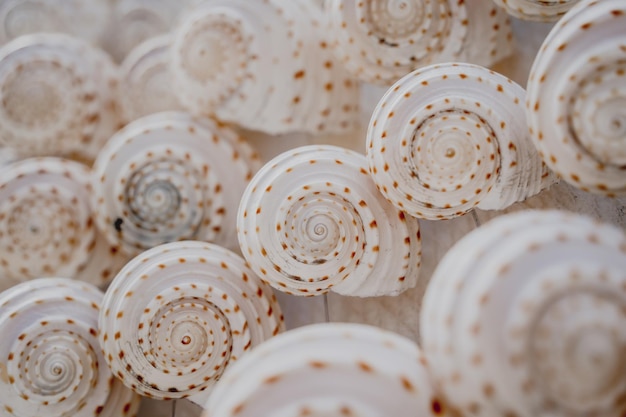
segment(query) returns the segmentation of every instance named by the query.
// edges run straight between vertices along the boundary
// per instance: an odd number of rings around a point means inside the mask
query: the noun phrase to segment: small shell
[[[334,323],[309,326],[291,331],[272,339],[258,347],[227,371],[207,403],[203,417],[300,416],[387,416],[391,417],[420,416],[443,416],[447,414],[432,385],[424,359],[417,345],[404,337],[374,327],[356,324],[339,324]]]
[[[111,244],[120,246],[124,252],[135,255],[144,250],[166,242],[187,239],[212,241],[231,248],[237,248],[235,210],[246,185],[260,164],[250,147],[233,131],[208,119],[195,119],[183,112],[168,112],[155,114],[136,120],[114,135],[99,154],[94,166],[94,204],[98,228],[105,234]]]
[[[549,34],[535,60],[528,82],[527,112],[532,138],[545,163],[569,183],[583,190],[611,196],[626,196],[626,33],[626,4],[620,0],[589,1],[583,0],[568,12]]]
[[[504,9],[509,14],[520,19],[544,22],[551,22],[559,19],[580,0],[561,0],[555,1],[551,0],[547,1],[543,0],[493,0],[496,4]]]
[[[397,207],[416,217],[435,220],[460,216],[475,208],[498,210],[536,194],[555,180],[542,163],[528,136],[524,105],[524,90],[506,77],[475,65],[453,63],[427,67],[411,73],[396,83],[380,101],[372,116],[367,136],[367,156],[373,178],[383,195]]]
[[[124,120],[132,121],[144,116],[154,113],[171,110],[182,110],[181,106],[174,94],[171,75],[169,69],[170,47],[171,37],[167,34],[145,40],[130,52],[121,65],[121,103]]]
[[[194,401],[204,402],[209,393],[204,391],[215,383],[229,365],[259,343],[283,330],[283,320],[281,312],[271,288],[262,284],[239,256],[218,246],[201,242],[186,241],[167,244],[149,250],[130,261],[114,280],[106,293],[100,318],[100,340],[110,367],[127,385],[142,395],[161,399],[190,397]]]
[[[43,278],[20,284],[0,294],[0,332],[4,341],[0,346],[0,357],[4,358],[0,366],[0,406],[2,416],[37,417],[41,416],[52,417],[134,417],[138,411],[140,398],[116,380],[107,367],[97,337],[98,311],[103,294],[96,288],[87,284],[60,278]]]
[[[34,34],[17,38],[0,48],[0,88],[2,95],[0,106],[0,144],[14,148],[25,156],[66,155],[77,152],[89,159],[93,158],[104,142],[117,128],[119,123],[115,100],[117,96],[117,70],[105,53],[76,38],[61,34]]]
[[[567,417],[598,416],[622,416],[626,409],[623,399],[626,394],[626,360],[623,354],[626,341],[626,234],[616,227],[600,224],[584,217],[565,212],[532,210],[500,217],[465,236],[446,255],[438,266],[427,289],[420,318],[423,347],[435,376],[447,397],[461,412],[490,417],[507,415],[530,416],[551,415]]]
[[[325,293],[332,289],[339,294],[359,296],[395,295],[416,285],[421,258],[421,245],[418,221],[413,218],[405,218],[404,214],[383,199],[368,173],[365,157],[355,152],[329,145],[301,147],[281,154],[265,165],[252,180],[241,200],[237,221],[237,229],[242,252],[254,271],[276,289],[295,295],[313,296]]]

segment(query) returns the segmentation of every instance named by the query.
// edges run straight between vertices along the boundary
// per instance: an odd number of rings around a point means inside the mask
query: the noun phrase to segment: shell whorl
[[[0,330],[5,340],[0,347],[0,354],[3,359],[0,369],[0,385],[3,394],[0,399],[3,416],[41,416],[62,417],[79,416],[130,417],[136,415],[140,398],[115,379],[107,367],[97,338],[98,312],[103,294],[93,286],[68,279],[54,278],[42,278],[20,284],[0,293]]]
[[[580,0],[565,0],[553,1],[531,0],[493,0],[499,7],[503,8],[506,12],[515,17],[520,19],[544,22],[551,22],[559,19]]]
[[[620,0],[610,0],[595,2],[584,0],[570,10],[548,35],[535,59],[528,82],[527,113],[532,139],[547,165],[569,183],[583,190],[613,196],[626,196],[626,75],[626,6]]]
[[[552,415],[573,416],[594,415],[619,416],[626,410],[623,400],[626,390],[624,348],[626,341],[625,315],[626,307],[626,235],[616,227],[597,223],[588,218],[565,212],[531,210],[500,217],[472,232],[457,243],[445,256],[435,271],[424,298],[420,327],[424,350],[438,382],[449,400],[461,411],[479,416],[518,415]]]
[[[292,294],[308,296],[323,294],[331,289],[340,294],[359,296],[394,295],[416,285],[421,257],[419,225],[416,219],[407,217],[381,197],[369,175],[365,157],[355,152],[329,145],[301,147],[281,154],[265,165],[254,177],[242,197],[237,218],[237,229],[242,252],[254,271],[276,289]]]
[[[94,166],[94,203],[98,227],[113,245],[119,245],[127,254],[135,254],[162,243],[188,239],[211,241],[230,248],[237,248],[235,210],[246,185],[260,164],[252,150],[234,131],[211,120],[194,118],[184,112],[167,112],[155,114],[136,120],[114,135],[99,154]]]
[[[527,133],[523,89],[504,76],[476,65],[451,63],[426,67],[406,76],[389,89],[376,108],[372,116],[367,135],[367,157],[373,178],[382,194],[397,207],[413,216],[435,220],[455,217],[466,213],[474,207],[485,209],[501,209],[537,193],[553,182],[553,176],[542,163]]]
[[[259,343],[283,330],[283,320],[280,308],[270,287],[260,282],[241,257],[216,245],[200,242],[187,241],[165,244],[145,252],[127,264],[114,280],[106,293],[100,318],[100,340],[110,367],[126,384],[141,395],[163,399],[189,397],[200,393],[205,396],[227,367]]]

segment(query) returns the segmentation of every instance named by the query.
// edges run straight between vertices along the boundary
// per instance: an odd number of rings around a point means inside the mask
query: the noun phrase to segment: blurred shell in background
[[[580,0],[560,0],[556,1],[552,0],[547,1],[543,0],[493,0],[498,6],[503,8],[506,12],[515,17],[520,19],[544,22],[551,22],[556,21],[562,17],[566,12],[576,4]]]

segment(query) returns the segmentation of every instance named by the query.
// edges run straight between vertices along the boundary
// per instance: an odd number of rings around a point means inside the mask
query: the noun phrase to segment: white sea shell
[[[566,12],[576,4],[580,0],[560,0],[556,1],[552,0],[492,0],[499,6],[511,15],[521,19],[545,22],[555,21],[562,17]]]
[[[329,0],[325,4],[333,39],[332,43],[337,57],[351,73],[366,82],[389,85],[408,73],[422,66],[449,61],[465,61],[480,65],[489,66],[512,53],[512,37],[508,17],[488,0],[469,0],[465,1],[449,0]]]
[[[17,38],[0,48],[0,87],[2,94],[0,105],[0,144],[14,148],[25,156],[67,155],[76,151],[88,159],[93,158],[104,142],[118,128],[119,120],[116,108],[117,86],[117,70],[106,54],[82,40],[61,34],[34,34]]]
[[[312,132],[341,132],[354,127],[358,112],[358,87],[333,60],[319,7],[307,0],[211,0],[204,2],[187,14],[175,31],[172,49],[172,72],[175,82],[175,91],[182,105],[194,115],[214,115],[221,120],[235,123],[246,128],[276,134],[295,131]]]
[[[188,239],[206,240],[231,248],[238,248],[236,233],[236,208],[247,184],[260,164],[250,147],[232,130],[207,119],[196,119],[184,112],[165,112],[144,117],[128,125],[113,136],[99,154],[94,166],[94,204],[98,228],[105,234],[111,244],[118,245],[127,253],[136,255],[144,250],[166,242]]]
[[[534,62],[528,82],[527,113],[532,137],[537,148],[547,164],[566,181],[582,190],[613,196],[625,196],[626,192],[626,33],[626,4],[620,0],[589,1],[584,0],[571,9],[552,30],[545,40]]]
[[[170,110],[183,110],[174,93],[171,75],[169,69],[171,35],[167,34],[148,39],[136,46],[126,57],[121,65],[121,91],[120,101],[124,120],[131,121],[150,114]]]
[[[525,417],[545,415],[562,416],[622,416],[625,410],[626,380],[624,352],[626,341],[626,234],[616,227],[597,223],[588,218],[564,212],[531,210],[499,217],[462,238],[446,255],[438,266],[427,289],[421,313],[420,327],[423,346],[432,371],[450,402],[462,412],[477,416],[515,415]]]
[[[85,417],[89,416],[110,417],[126,417],[135,416],[138,410],[140,398],[114,378],[107,366],[97,339],[98,311],[103,295],[98,289],[88,284],[61,278],[43,278],[20,284],[0,294],[0,333],[4,339],[0,346],[0,356],[4,359],[0,364],[0,412],[1,416],[38,417]]]
[[[206,401],[210,389],[229,365],[259,343],[283,330],[283,320],[280,308],[270,287],[262,284],[239,256],[216,245],[200,242],[187,241],[167,244],[149,250],[130,261],[114,280],[106,293],[100,318],[100,340],[110,367],[126,384],[141,395],[163,399],[189,397],[200,404]]]
[[[524,90],[506,77],[476,65],[451,63],[426,67],[406,76],[386,92],[373,113],[367,135],[367,155],[372,176],[382,194],[397,207],[416,217],[436,220],[462,215],[475,208],[498,210],[537,193],[554,181],[553,176],[542,163],[528,135],[524,105]]]
[[[444,416],[446,409],[432,386],[425,360],[415,343],[399,335],[370,326],[332,323],[308,326],[285,333],[262,344],[228,370],[207,403],[204,417],[297,416],[395,416]]]
[[[242,197],[237,218],[237,229],[242,252],[255,272],[276,289],[295,295],[313,296],[325,293],[332,289],[339,294],[359,296],[395,295],[416,285],[421,259],[421,246],[418,222],[395,208],[380,195],[367,170],[365,156],[349,150],[329,145],[299,147],[278,156],[266,164],[254,177]]]

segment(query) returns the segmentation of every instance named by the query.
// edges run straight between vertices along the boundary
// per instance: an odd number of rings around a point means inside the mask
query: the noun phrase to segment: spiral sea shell
[[[511,15],[521,19],[545,22],[555,21],[562,17],[566,12],[576,4],[580,0],[560,0],[556,1],[528,0],[492,0],[499,6]]]
[[[183,112],[167,112],[155,114],[136,120],[114,135],[99,154],[94,166],[94,204],[98,226],[113,245],[119,245],[124,252],[135,255],[144,250],[166,242],[188,239],[212,241],[231,248],[237,248],[235,210],[246,185],[260,164],[248,145],[232,130],[207,119],[196,119]]]
[[[216,387],[206,406],[205,417],[294,416],[444,416],[443,404],[437,397],[431,384],[423,356],[415,343],[396,334],[369,326],[354,324],[338,324],[334,323],[309,326],[290,331],[264,343],[229,369]]]
[[[326,4],[326,12],[330,20],[330,31],[334,39],[332,43],[337,57],[351,73],[366,82],[388,85],[415,69],[429,64],[452,61],[467,61],[488,67],[512,52],[512,35],[506,13],[501,11],[489,0],[428,0],[328,0]]]
[[[321,9],[307,0],[212,0],[204,2],[187,14],[175,31],[172,49],[172,73],[174,77],[176,94],[184,108],[196,115],[214,115],[221,120],[235,123],[246,128],[276,134],[295,131],[312,132],[340,132],[353,127],[358,113],[358,90],[356,85],[334,61],[323,27]]]
[[[432,370],[449,400],[462,411],[478,416],[534,416],[543,415],[566,416],[622,416],[626,409],[626,360],[623,355],[626,337],[626,234],[616,227],[597,223],[588,218],[564,212],[533,210],[499,217],[461,239],[446,255],[438,266],[427,289],[421,314],[421,333],[423,345]]]
[[[553,182],[553,177],[542,163],[527,133],[524,103],[524,90],[506,77],[475,65],[451,63],[426,67],[408,75],[396,83],[381,100],[373,113],[367,135],[367,155],[372,176],[380,190],[395,206],[416,217],[431,219],[450,218],[464,214],[476,206],[483,209],[501,209],[537,193]]]
[[[17,38],[0,48],[0,89],[2,96],[0,107],[0,144],[14,148],[26,156],[51,155],[66,155],[76,152],[87,158],[93,158],[106,139],[117,129],[119,122],[116,106],[117,71],[106,54],[83,41],[63,34],[34,34]]]
[[[291,294],[310,296],[322,294],[332,289],[339,294],[359,296],[394,295],[416,285],[421,258],[420,226],[415,218],[408,218],[381,197],[368,173],[365,157],[355,152],[329,145],[301,147],[281,154],[265,165],[255,176],[242,197],[237,218],[237,229],[242,252],[254,271],[275,288]]]
[[[547,37],[534,62],[528,82],[527,113],[532,138],[545,163],[569,183],[583,190],[613,196],[626,196],[626,73],[626,4],[619,0],[588,1],[584,0],[571,9],[553,29]]]
[[[203,402],[208,394],[205,390],[211,387],[229,365],[259,343],[283,330],[282,314],[270,287],[262,284],[240,257],[216,245],[200,242],[187,241],[167,244],[151,249],[129,262],[114,280],[106,293],[100,318],[100,340],[110,367],[130,388],[145,396],[160,398],[178,398],[196,395],[192,400]]]
[[[140,398],[116,380],[107,367],[97,339],[98,310],[103,294],[96,288],[88,284],[61,278],[43,278],[20,284],[0,294],[0,331],[4,340],[0,347],[0,356],[4,359],[0,365],[0,415],[5,416],[36,417],[43,416],[84,417],[88,416],[111,417],[128,417],[136,415]]]

